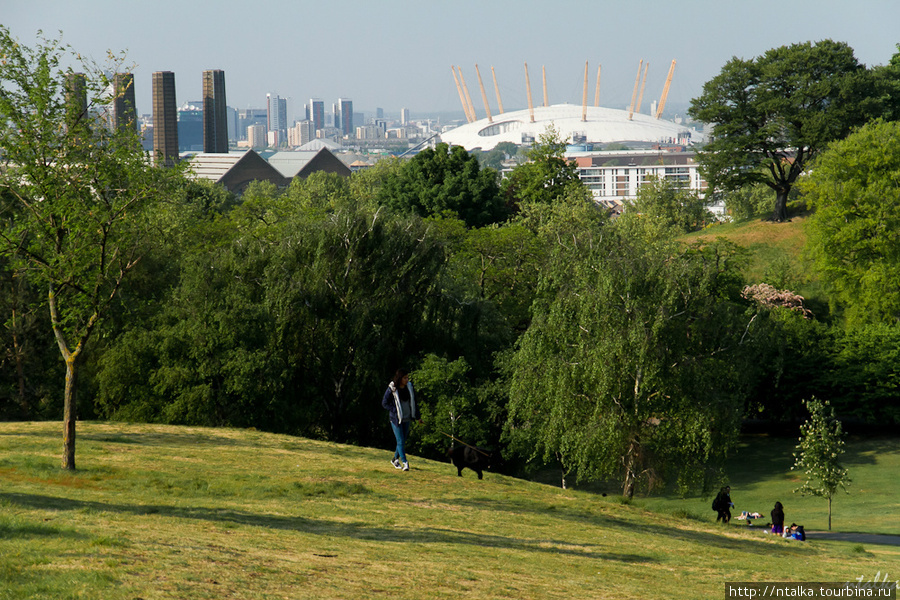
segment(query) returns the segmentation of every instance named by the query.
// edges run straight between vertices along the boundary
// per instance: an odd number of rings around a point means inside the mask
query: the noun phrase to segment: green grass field
[[[619,499],[487,473],[481,482],[468,470],[461,479],[449,464],[413,459],[411,472],[398,472],[389,465],[390,451],[338,445],[254,431],[79,422],[78,472],[60,470],[61,425],[57,423],[0,423],[0,598],[194,599],[369,598],[723,598],[725,581],[837,581],[900,575],[900,547],[839,542],[791,542],[742,527],[714,525],[708,499],[648,498],[624,505]],[[853,493],[836,501],[836,530],[896,532],[898,441],[850,443]],[[771,502],[790,493],[791,477],[781,471],[786,441],[749,440],[731,475],[737,509],[768,509]],[[817,499],[784,499],[789,520],[802,513],[808,526],[818,524]]]

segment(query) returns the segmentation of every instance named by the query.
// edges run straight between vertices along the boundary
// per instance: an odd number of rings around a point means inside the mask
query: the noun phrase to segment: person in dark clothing
[[[771,514],[772,528],[771,533],[780,535],[783,534],[784,526],[784,519],[785,517],[782,503],[776,501],[773,509],[770,514]]]
[[[730,508],[734,506],[734,505],[730,497],[730,487],[725,485],[720,491],[714,500],[712,507],[717,513],[717,517],[716,522],[722,521],[724,523],[729,523],[731,519],[731,515]]]
[[[415,399],[415,393],[407,371],[399,368],[390,382],[383,396],[382,405],[388,412],[391,425],[397,444],[391,463],[395,468],[405,471],[409,471],[409,464],[405,452],[405,447],[409,434],[411,421],[416,420],[421,422]]]

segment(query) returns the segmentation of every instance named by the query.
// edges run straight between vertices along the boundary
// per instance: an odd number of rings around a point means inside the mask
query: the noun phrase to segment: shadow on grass
[[[13,522],[12,523],[0,521],[0,540],[7,538],[15,538],[19,540],[26,538],[43,538],[41,537],[56,538],[63,537],[75,539],[89,539],[91,536],[73,531],[62,529],[58,527],[39,524],[29,523],[20,524]]]
[[[77,441],[124,444],[134,444],[152,446],[203,446],[216,445],[238,447],[242,446],[257,447],[259,443],[255,440],[245,440],[205,433],[162,433],[146,432],[130,433],[126,432],[106,433],[87,433],[77,432]],[[35,431],[23,431],[19,430],[0,432],[0,436],[9,437],[29,437],[50,439],[54,441],[61,441],[62,436],[60,432],[47,430]]]
[[[366,523],[354,523],[318,520],[298,516],[292,517],[253,514],[239,511],[197,507],[181,507],[158,505],[139,505],[109,504],[32,494],[2,493],[0,497],[8,503],[31,509],[70,511],[90,510],[129,514],[137,516],[149,515],[227,523],[282,530],[291,530],[318,535],[384,542],[470,545],[533,552],[542,552],[629,563],[654,563],[658,560],[651,556],[605,551],[602,546],[591,544],[575,544],[564,540],[542,539],[527,539],[438,528],[421,528],[411,529],[373,526]]]
[[[611,515],[553,505],[540,505],[524,500],[473,499],[457,501],[459,505],[487,511],[504,511],[517,514],[528,513],[547,516],[548,515],[593,526],[598,526],[641,534],[650,537],[663,537],[679,541],[738,552],[744,552],[754,554],[784,552],[788,549],[775,548],[765,540],[749,539],[737,539],[725,536],[717,530],[718,526],[711,526],[709,531],[683,530],[673,526],[631,522]],[[612,509],[616,505],[607,505]]]

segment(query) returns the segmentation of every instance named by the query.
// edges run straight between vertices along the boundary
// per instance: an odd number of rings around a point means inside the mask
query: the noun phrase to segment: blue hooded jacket
[[[398,426],[402,421],[399,394],[392,380],[387,387],[382,400],[382,405],[389,413],[390,422]],[[417,410],[412,382],[408,380],[407,387],[410,397],[410,420],[419,420],[419,414]]]

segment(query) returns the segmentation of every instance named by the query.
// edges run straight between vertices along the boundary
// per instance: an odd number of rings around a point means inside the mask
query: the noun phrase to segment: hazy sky
[[[0,22],[26,45],[34,44],[39,28],[50,38],[59,35],[76,50],[102,62],[107,50],[124,51],[134,67],[138,112],[150,113],[151,72],[165,70],[176,72],[177,103],[201,99],[201,72],[206,69],[225,70],[228,104],[237,108],[264,107],[267,92],[288,98],[296,117],[310,96],[324,99],[328,111],[339,96],[352,99],[355,110],[371,114],[377,106],[392,114],[405,107],[416,113],[461,110],[450,66],[460,65],[479,116],[485,116],[474,66],[478,63],[493,113],[497,108],[490,68],[494,66],[505,110],[527,107],[524,66],[527,61],[535,104],[542,102],[541,68],[546,67],[550,103],[581,104],[585,61],[589,61],[589,103],[593,103],[597,66],[601,64],[601,105],[621,109],[630,102],[639,60],[650,62],[643,107],[660,96],[671,60],[678,61],[668,100],[671,107],[688,103],[731,57],[753,58],[776,46],[828,38],[850,44],[859,60],[869,66],[888,62],[900,40],[900,0],[545,0],[258,0],[156,0],[0,0]]]

